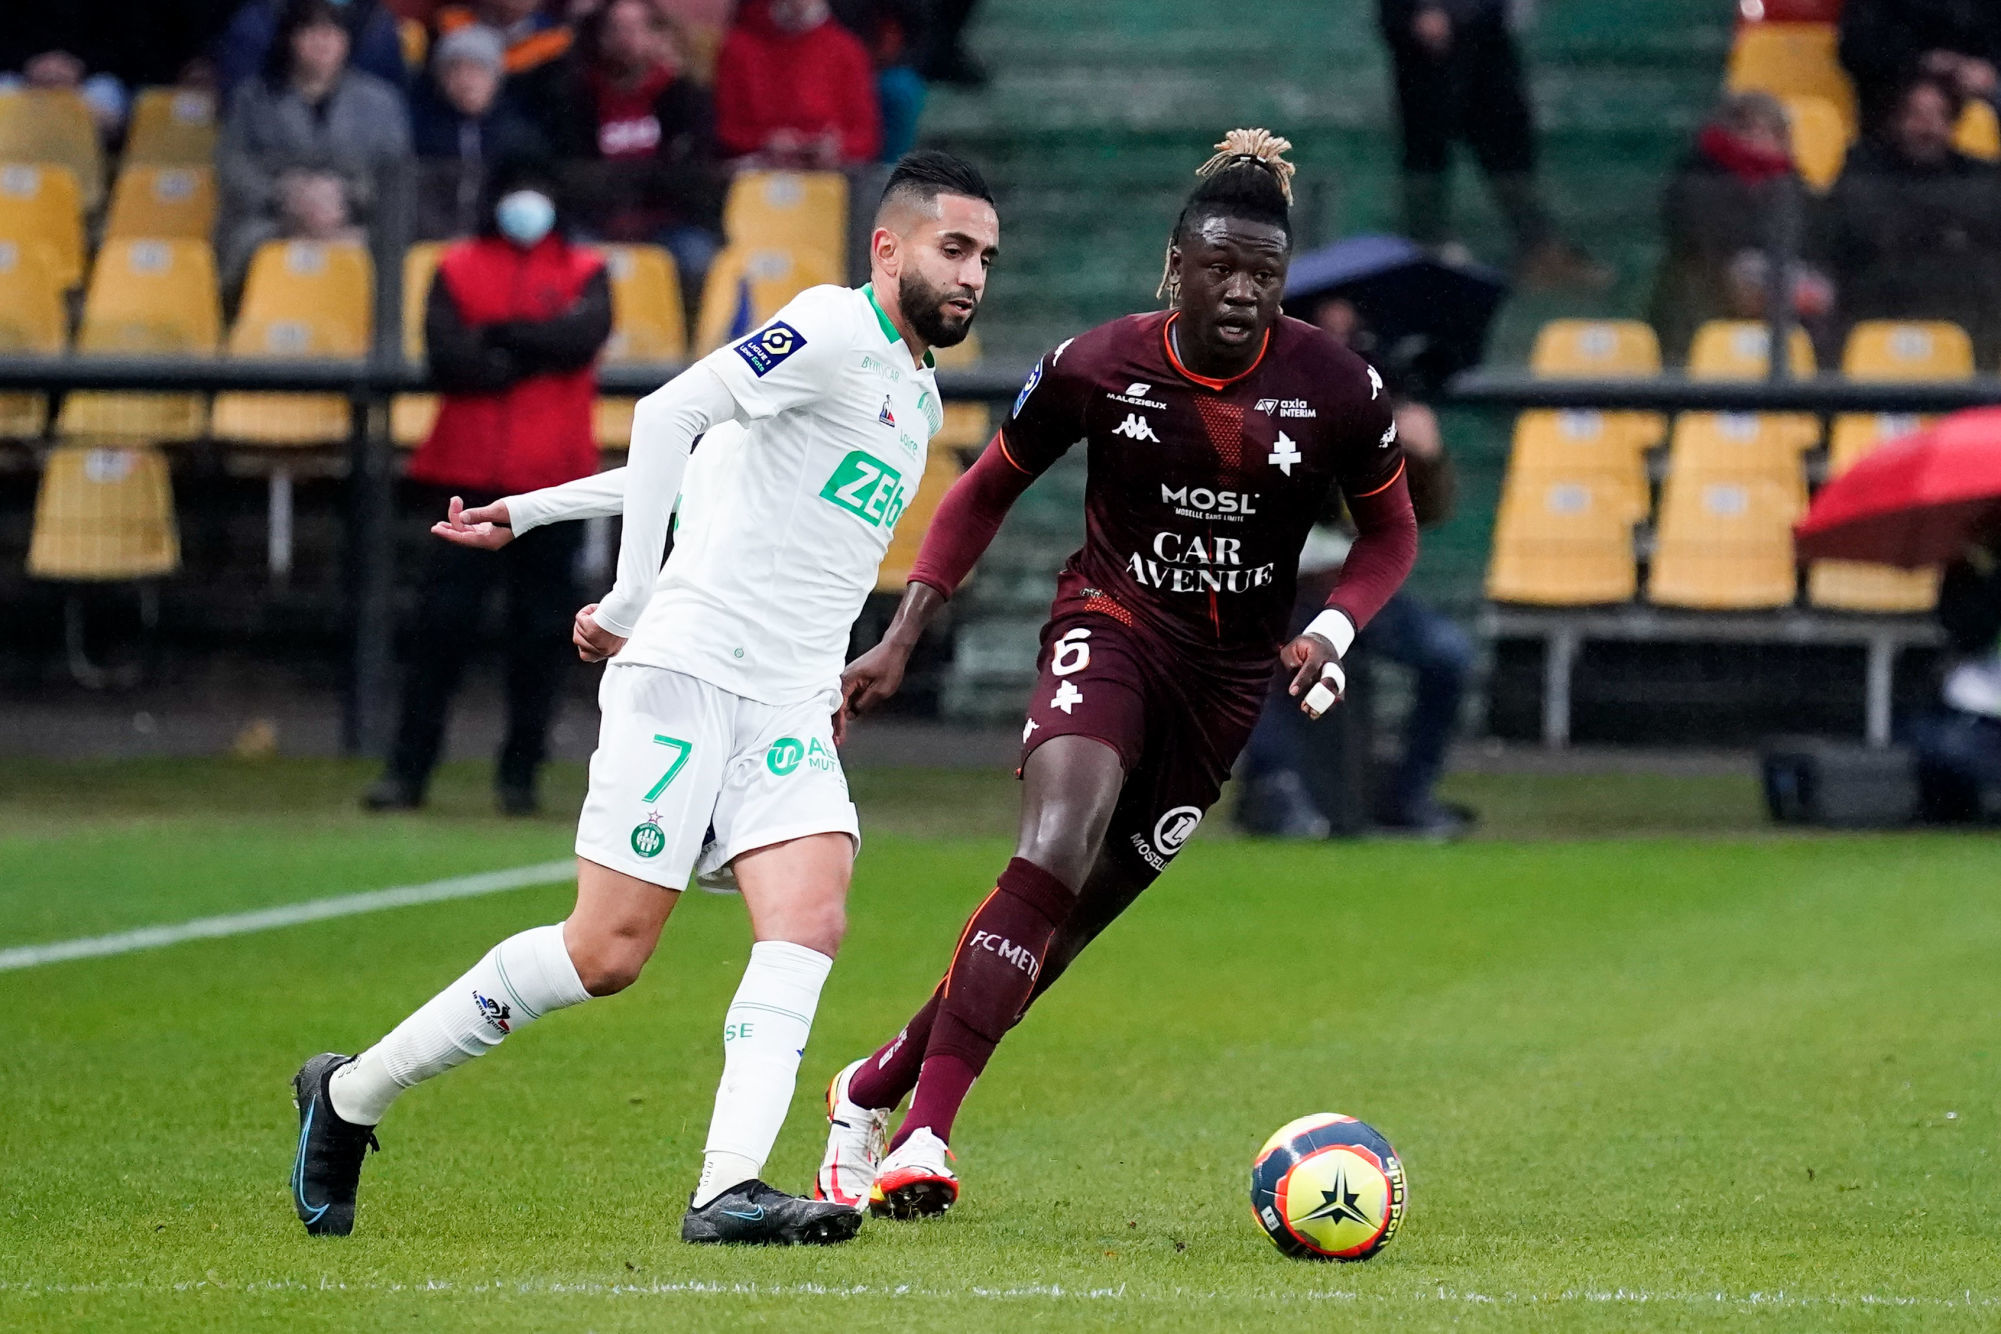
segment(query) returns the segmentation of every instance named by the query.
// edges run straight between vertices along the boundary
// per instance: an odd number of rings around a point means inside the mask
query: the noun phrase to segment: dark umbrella
[[[1287,314],[1310,320],[1319,301],[1340,296],[1355,306],[1373,341],[1359,347],[1393,377],[1407,380],[1413,389],[1435,386],[1482,360],[1488,327],[1509,286],[1501,273],[1478,265],[1447,263],[1405,238],[1380,234],[1354,237],[1293,257],[1283,303]]]

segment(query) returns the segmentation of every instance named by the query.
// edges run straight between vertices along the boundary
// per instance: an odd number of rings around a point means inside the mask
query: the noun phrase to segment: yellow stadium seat
[[[698,329],[697,353],[709,351],[769,320],[790,299],[808,287],[838,282],[838,270],[807,254],[773,250],[744,251],[731,246],[717,255],[705,282]]]
[[[1548,480],[1530,476],[1511,480],[1502,498],[1486,585],[1487,596],[1494,601],[1540,605],[1582,606],[1630,601],[1637,589],[1629,504],[1586,481]]]
[[[405,359],[413,363],[422,363],[425,357],[424,322],[430,287],[446,243],[425,242],[413,245],[406,251],[403,264],[402,341]],[[391,440],[400,447],[415,447],[427,439],[437,415],[436,395],[426,393],[394,395],[390,409]]]
[[[1717,480],[1766,480],[1782,486],[1795,501],[1804,505],[1806,490],[1797,434],[1789,430],[1786,419],[1776,414],[1708,413],[1685,413],[1676,421],[1668,457],[1668,478],[1699,474]]]
[[[41,248],[25,249],[12,241],[0,241],[0,354],[60,355],[67,340],[67,324],[60,286]],[[0,436],[22,439],[40,436],[47,424],[47,398],[39,393],[0,393]]]
[[[1852,378],[1882,380],[1947,380],[1971,377],[1975,369],[1972,343],[1963,328],[1948,322],[1865,321],[1857,324],[1850,333],[1843,352],[1843,373]]]
[[[1544,378],[1629,378],[1655,376],[1661,371],[1661,355],[1654,329],[1641,321],[1564,319],[1546,322],[1539,330],[1530,358],[1531,373]],[[1641,412],[1603,413],[1605,429],[1641,450],[1653,448],[1666,436],[1666,418],[1660,414]]]
[[[744,171],[737,174],[730,184],[724,211],[724,234],[730,246],[748,250],[780,250],[817,257],[829,272],[841,273],[846,248],[848,191],[846,178],[837,172]]]
[[[106,237],[208,239],[213,229],[216,206],[216,188],[213,168],[203,167],[141,165],[126,166],[116,180],[105,228]]]
[[[607,362],[639,363],[679,361],[686,356],[686,318],[678,276],[671,254],[662,247],[650,245],[616,245],[603,247],[612,296],[613,328],[603,354]]]
[[[211,356],[217,351],[221,323],[213,258],[205,241],[109,240],[100,249],[87,292],[76,342],[77,352],[88,355]],[[148,440],[197,438],[205,433],[205,400],[201,394],[89,391],[69,394],[57,422],[63,435]]]
[[[957,402],[944,404],[943,423],[930,442],[931,449],[980,451],[989,443],[993,430],[990,409],[983,403]]]
[[[1770,333],[1768,325],[1753,321],[1719,321],[1707,321],[1699,327],[1690,347],[1687,372],[1692,379],[1761,380],[1768,375]],[[1819,422],[1811,414],[1760,414],[1762,422],[1801,450],[1812,448],[1819,440]],[[1789,336],[1790,370],[1795,378],[1811,377],[1817,371],[1811,343],[1804,330],[1794,326]]]
[[[1826,99],[1841,114],[1848,137],[1853,138],[1857,117],[1854,90],[1837,57],[1838,33],[1833,23],[1767,23],[1739,26],[1729,57],[1725,82],[1731,91],[1757,90],[1781,96],[1812,96]]]
[[[372,321],[372,268],[367,251],[359,245],[277,240],[261,246],[252,260],[237,321],[228,342],[231,357],[281,359],[361,358],[368,352]],[[349,401],[339,394],[231,392],[217,395],[211,429],[217,437],[270,445],[312,445],[346,440],[350,427]]]
[[[1781,99],[1790,127],[1794,157],[1801,175],[1814,190],[1826,191],[1834,184],[1844,164],[1850,140],[1849,127],[1836,105],[1822,96],[1786,96]]]
[[[85,208],[95,209],[103,198],[102,158],[94,117],[82,96],[70,90],[17,89],[0,91],[0,162],[67,167],[76,182]]]
[[[201,90],[170,88],[147,88],[135,97],[123,158],[126,164],[205,166],[214,160],[217,132],[214,94]]]
[[[2001,123],[1992,104],[1976,98],[1969,100],[1956,127],[1955,146],[1966,155],[1989,161],[2001,159]]]
[[[1897,567],[1862,562],[1819,560],[1809,564],[1808,597],[1813,605],[1834,610],[1882,613],[1925,612],[1936,604],[1939,579],[1937,570],[1905,570]],[[1829,476],[1838,476],[1878,445],[1922,429],[1932,418],[1905,414],[1847,414],[1837,419],[1830,438]],[[1854,356],[1855,342],[1851,337],[1849,356]]]
[[[619,452],[628,450],[637,400],[629,396],[600,396],[593,402],[593,437],[600,450]]]
[[[1666,485],[1647,592],[1648,600],[1658,605],[1713,610],[1771,609],[1791,605],[1798,591],[1790,527],[1803,510],[1799,496],[1780,482],[1743,477],[1729,478],[1694,472],[1670,475]]]
[[[933,348],[934,364],[940,369],[964,369],[975,365],[984,357],[978,330],[969,330],[966,337],[958,344],[951,347]]]
[[[878,573],[876,588],[878,592],[900,592],[907,583],[926,532],[944,493],[960,475],[961,469],[953,449],[937,449],[934,442],[916,492],[898,520]]]
[[[1531,411],[1518,418],[1508,468],[1509,480],[1583,481],[1593,486],[1607,499],[1622,506],[1630,523],[1644,519],[1650,508],[1650,491],[1642,454],[1606,424],[1607,414],[1585,411]]]
[[[27,566],[30,576],[49,580],[104,581],[148,578],[173,573],[181,561],[166,458],[157,449],[64,445],[49,453],[39,488]]]
[[[84,269],[84,238],[80,190],[72,172],[62,167],[17,164],[0,166],[0,239],[45,248],[65,289],[81,283]],[[6,105],[9,96],[0,93],[0,105]]]

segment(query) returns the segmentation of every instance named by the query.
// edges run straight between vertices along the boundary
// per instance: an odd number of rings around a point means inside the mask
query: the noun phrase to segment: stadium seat
[[[1974,354],[1969,336],[1958,326],[1949,322],[1863,321],[1853,327],[1844,346],[1842,370],[1850,378],[1882,380],[1949,380],[1970,377],[1974,371]]]
[[[1668,457],[1668,478],[1699,474],[1714,480],[1767,481],[1779,484],[1802,506],[1807,492],[1798,436],[1779,414],[1713,413],[1699,412],[1681,414],[1675,425]]]
[[[372,317],[372,268],[367,251],[358,245],[276,240],[258,248],[250,268],[238,317],[227,344],[229,356],[250,359],[361,358],[368,352]],[[266,445],[312,445],[344,441],[350,432],[349,401],[340,394],[231,392],[217,395],[212,430],[217,437]]]
[[[1802,177],[1815,190],[1824,192],[1832,187],[1844,164],[1850,141],[1849,128],[1836,105],[1823,97],[1802,95],[1781,97],[1790,128],[1794,155]]]
[[[150,578],[173,573],[181,563],[168,470],[164,456],[155,448],[64,445],[50,451],[40,482],[27,565],[30,576],[49,580],[104,581]]]
[[[1509,483],[1569,481],[1586,483],[1623,510],[1630,522],[1643,521],[1650,509],[1650,490],[1642,453],[1607,424],[1611,415],[1594,411],[1531,411],[1518,417],[1508,467]]]
[[[430,286],[446,242],[425,242],[413,245],[405,252],[402,274],[402,344],[405,360],[420,365],[425,359],[424,322]],[[428,393],[395,394],[390,407],[391,439],[397,446],[414,448],[428,437],[437,415],[436,395]]]
[[[1803,510],[1799,496],[1781,483],[1769,480],[1724,478],[1693,472],[1671,475],[1666,483],[1647,593],[1648,600],[1657,605],[1710,610],[1769,609],[1792,605],[1798,589],[1790,527]]]
[[[76,341],[79,354],[211,357],[217,350],[221,322],[213,257],[205,241],[109,240],[100,249],[86,295]],[[67,436],[151,441],[194,438],[205,434],[205,399],[201,394],[106,391],[85,391],[68,394],[58,419],[58,432]]]
[[[1500,505],[1486,587],[1487,596],[1494,601],[1538,605],[1581,606],[1629,601],[1638,589],[1628,502],[1584,481],[1523,478],[1511,480]]]
[[[747,171],[738,173],[731,182],[724,207],[724,232],[729,246],[746,250],[779,250],[816,257],[827,271],[838,275],[845,269],[848,193],[846,177],[836,172]]]
[[[1939,578],[1937,570],[1910,570],[1864,562],[1818,560],[1809,564],[1808,595],[1811,604],[1831,610],[1880,613],[1924,612],[1936,604]],[[1838,476],[1878,445],[1911,434],[1927,425],[1931,418],[1910,414],[1846,414],[1836,419],[1830,438],[1829,476]],[[1852,334],[1846,358],[1854,362],[1858,343]],[[1856,336],[1872,327],[1858,324]],[[1965,339],[1955,325],[1945,327]],[[1909,327],[1889,324],[1885,328],[1898,329]]]
[[[1759,90],[1779,96],[1813,96],[1827,99],[1839,113],[1851,139],[1858,120],[1853,88],[1837,57],[1838,29],[1831,23],[1789,22],[1764,22],[1738,28],[1727,65],[1726,84],[1731,91]]]
[[[1654,329],[1641,321],[1561,319],[1544,323],[1538,332],[1530,357],[1530,371],[1540,377],[1627,378],[1657,375],[1661,369],[1661,355]],[[1666,418],[1660,414],[1644,412],[1603,413],[1603,426],[1612,437],[1624,439],[1639,451],[1656,447],[1666,436]]]
[[[944,405],[942,426],[933,436],[929,446],[933,450],[957,450],[977,452],[984,449],[991,439],[993,431],[991,412],[986,404],[970,402],[952,402]]]
[[[19,164],[0,166],[0,239],[45,249],[65,290],[82,282],[85,256],[82,202],[76,178],[67,168]],[[0,93],[0,105],[5,105],[9,97]]]
[[[1745,23],[1774,22],[1834,23],[1838,21],[1842,7],[1842,0],[1738,0],[1739,18]]]
[[[1989,161],[2001,159],[2001,123],[1992,104],[1978,99],[1970,99],[1956,127],[1955,144],[1959,151],[1973,157]]]
[[[123,158],[126,165],[205,166],[213,162],[217,132],[214,95],[206,91],[174,88],[147,88],[135,97]]]
[[[72,174],[85,208],[94,210],[103,198],[102,159],[95,120],[85,100],[74,91],[50,89],[0,89],[0,163],[62,166]]]
[[[972,367],[980,362],[984,355],[979,333],[975,329],[967,331],[967,336],[960,343],[948,348],[933,348],[934,364],[940,369],[960,369]]]
[[[807,287],[838,282],[838,270],[809,255],[773,250],[747,251],[728,246],[713,262],[705,283],[698,326],[697,353],[704,353],[748,332],[772,317],[788,300]]]
[[[11,241],[0,241],[0,354],[60,355],[67,340],[67,323],[60,286],[41,248],[26,249]],[[31,438],[40,436],[47,424],[47,398],[40,393],[0,393],[0,437]]]
[[[685,308],[672,255],[662,247],[651,245],[613,245],[603,247],[612,296],[613,328],[603,353],[605,361],[629,363],[672,362],[685,358],[687,351]]]
[[[1708,321],[1699,327],[1691,345],[1687,368],[1689,376],[1696,379],[1764,379],[1768,373],[1770,332],[1767,325],[1753,321]],[[1820,432],[1817,419],[1811,414],[1759,414],[1783,437],[1800,450],[1812,448],[1818,441]],[[1804,330],[1794,327],[1789,338],[1791,372],[1796,379],[1810,377],[1817,371],[1811,343]]]
[[[915,495],[898,520],[878,573],[875,587],[878,592],[901,592],[907,584],[927,529],[945,492],[962,472],[955,450],[935,448],[935,440]]]
[[[133,165],[122,170],[115,183],[105,229],[105,237],[208,239],[213,229],[216,206],[214,169],[206,167]]]

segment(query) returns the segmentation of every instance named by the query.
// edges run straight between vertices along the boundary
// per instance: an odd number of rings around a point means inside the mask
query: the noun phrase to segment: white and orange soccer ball
[[[1252,1167],[1251,1204],[1256,1220],[1282,1252],[1293,1257],[1358,1261],[1375,1255],[1394,1238],[1402,1220],[1407,1196],[1403,1165],[1386,1138],[1369,1125],[1346,1115],[1320,1113],[1297,1119],[1280,1128],[1261,1148]]]

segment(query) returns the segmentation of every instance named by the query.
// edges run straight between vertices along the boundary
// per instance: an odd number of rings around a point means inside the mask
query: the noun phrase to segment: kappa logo
[[[1159,439],[1153,430],[1147,418],[1137,413],[1128,413],[1123,423],[1113,429],[1112,434],[1124,436],[1134,440],[1158,443]]]
[[[776,321],[763,329],[751,334],[734,345],[733,349],[746,363],[757,377],[762,378],[806,344],[804,337],[795,329],[784,321]]]
[[[511,1007],[506,1004],[487,997],[475,990],[473,994],[476,1005],[485,1021],[499,1033],[505,1035],[511,1032],[509,1020],[511,1016]]]
[[[1398,438],[1398,428],[1394,419],[1379,440],[1379,448],[1387,448],[1396,442]]]
[[[1384,381],[1374,366],[1365,364],[1365,369],[1372,387],[1371,402],[1380,396],[1384,390]]]
[[[1074,342],[1074,338],[1064,340],[1055,347],[1050,356],[1051,365],[1056,363],[1068,347]]]

